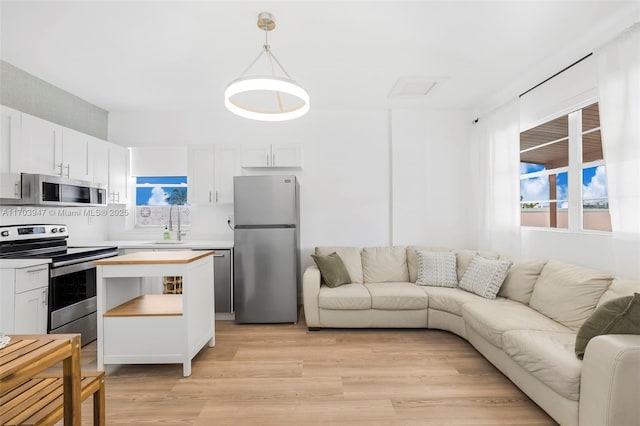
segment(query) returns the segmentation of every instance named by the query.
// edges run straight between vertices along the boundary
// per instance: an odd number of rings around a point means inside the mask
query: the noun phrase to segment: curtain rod
[[[593,55],[593,51],[585,56],[568,66],[549,77],[543,81],[534,86],[522,93],[518,96],[519,98],[523,96],[533,90],[550,80],[555,77],[567,70],[581,62],[587,58]]]

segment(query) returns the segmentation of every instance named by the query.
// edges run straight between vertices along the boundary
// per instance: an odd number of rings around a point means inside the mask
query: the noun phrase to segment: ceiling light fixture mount
[[[305,115],[309,110],[309,93],[294,81],[274,55],[268,41],[268,32],[274,30],[276,26],[274,17],[268,12],[263,12],[258,15],[257,27],[265,32],[265,42],[260,53],[238,78],[229,83],[225,91],[225,105],[228,110],[241,117],[263,121],[284,121],[294,119]],[[247,75],[264,55],[270,74],[256,75]],[[276,66],[283,75],[279,77],[276,73]]]

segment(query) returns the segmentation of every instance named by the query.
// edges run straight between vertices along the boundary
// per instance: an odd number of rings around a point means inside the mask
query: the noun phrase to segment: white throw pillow
[[[456,254],[453,252],[439,252],[417,251],[417,279],[416,284],[421,285],[445,287],[458,287],[456,268]]]
[[[476,255],[471,262],[460,282],[458,287],[488,299],[495,299],[498,292],[507,275],[512,264],[510,260],[495,260],[489,259]]]

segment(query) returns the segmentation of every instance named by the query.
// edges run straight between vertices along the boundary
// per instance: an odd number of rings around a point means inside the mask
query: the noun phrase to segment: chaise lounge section
[[[640,281],[615,277],[587,268],[554,260],[528,259],[510,259],[495,252],[479,252],[472,250],[451,250],[440,247],[316,247],[315,252],[319,257],[337,252],[352,282],[332,288],[322,283],[320,270],[315,265],[307,268],[303,277],[303,293],[306,321],[310,330],[324,328],[429,328],[449,331],[467,340],[486,358],[561,425],[640,425],[640,335],[615,334],[598,336],[589,341],[582,361],[576,356],[575,347],[577,330],[601,304],[616,298],[640,293]],[[512,264],[495,299],[486,298],[460,288],[415,284],[418,279],[418,251],[432,253],[455,253],[457,281],[461,281],[476,255],[486,259],[506,259]]]

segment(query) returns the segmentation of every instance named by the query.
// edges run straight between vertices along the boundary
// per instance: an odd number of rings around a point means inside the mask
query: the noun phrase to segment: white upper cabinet
[[[300,144],[271,144],[271,167],[302,167],[302,148]]]
[[[128,175],[128,162],[129,152],[127,148],[111,143],[108,144],[109,162],[109,177],[108,194],[107,199],[109,204],[126,204],[128,195],[127,189]]]
[[[90,145],[94,143],[95,138],[93,137],[69,128],[62,128],[62,176],[67,178],[88,181],[93,180],[93,164],[90,158]]]
[[[188,150],[188,194],[189,202],[195,204],[224,204],[233,202],[233,177],[241,174],[239,147],[234,145],[189,145]]]
[[[188,145],[187,169],[188,189],[188,202],[194,204],[213,204],[215,187],[214,176],[214,145]]]
[[[268,144],[266,145],[243,145],[242,156],[242,167],[302,167],[302,148],[300,144]]]
[[[92,182],[102,184],[107,187],[109,183],[109,142],[96,138],[95,137],[89,147],[89,158],[91,162],[93,171],[93,175]]]
[[[62,155],[62,126],[56,124],[22,112],[22,142],[25,148],[28,161],[25,165],[24,172],[61,176],[64,175]]]
[[[233,177],[241,174],[240,151],[238,145],[215,145],[215,165],[214,169],[215,173],[215,203],[226,204],[233,203]]]
[[[6,198],[17,199],[21,197],[21,183],[20,172],[22,172],[22,164],[26,155],[22,151],[23,145],[21,139],[21,112],[2,106],[0,109],[0,198]]]

